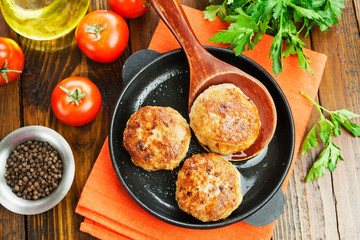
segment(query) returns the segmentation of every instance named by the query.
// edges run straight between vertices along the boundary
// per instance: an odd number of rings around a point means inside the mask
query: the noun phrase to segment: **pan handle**
[[[253,226],[265,226],[273,222],[279,218],[282,213],[284,209],[285,201],[285,197],[281,187],[280,187],[270,200],[257,211],[246,218],[243,221]]]
[[[126,61],[123,66],[122,72],[122,76],[125,86],[130,82],[133,77],[137,74],[146,66],[154,60],[159,56],[161,55],[161,54],[153,50],[144,49],[139,51],[138,51],[131,55]]]

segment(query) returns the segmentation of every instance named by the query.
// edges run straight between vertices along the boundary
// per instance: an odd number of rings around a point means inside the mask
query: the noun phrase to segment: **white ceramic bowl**
[[[49,128],[41,126],[26,126],[18,129],[12,132],[3,139],[0,143],[0,204],[11,211],[19,214],[28,215],[38,214],[47,211],[55,206],[65,197],[71,186],[74,178],[75,168],[74,158],[70,146],[60,134]],[[4,175],[6,171],[6,162],[11,153],[15,148],[16,146],[28,140],[34,140],[47,142],[57,150],[63,162],[63,172],[61,180],[57,188],[52,193],[45,197],[38,200],[25,200],[16,196],[12,191],[11,187],[7,185]]]

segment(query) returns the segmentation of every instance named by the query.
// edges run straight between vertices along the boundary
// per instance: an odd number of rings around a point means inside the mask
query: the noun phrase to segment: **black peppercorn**
[[[12,190],[18,197],[29,200],[37,200],[47,196],[58,187],[62,176],[62,161],[57,151],[51,145],[46,142],[34,141],[28,141],[18,145],[12,152],[7,161],[5,166],[7,170],[4,176],[8,185],[12,188]]]

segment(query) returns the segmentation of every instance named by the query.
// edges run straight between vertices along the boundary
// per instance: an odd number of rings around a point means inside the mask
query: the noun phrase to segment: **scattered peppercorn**
[[[13,192],[19,197],[29,200],[37,200],[47,196],[57,188],[62,177],[63,166],[62,161],[57,151],[49,143],[40,141],[33,141],[29,140],[19,145],[14,149],[9,157],[5,166],[7,170],[4,176],[8,185],[11,187]]]

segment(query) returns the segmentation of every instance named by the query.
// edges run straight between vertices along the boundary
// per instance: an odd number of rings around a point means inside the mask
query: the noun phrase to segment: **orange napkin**
[[[263,227],[254,227],[242,221],[219,229],[203,230],[186,229],[168,224],[154,217],[141,208],[128,194],[117,178],[111,163],[108,146],[108,141],[106,140],[83,190],[76,211],[78,213],[86,217],[79,229],[101,239],[168,239],[174,240],[178,239],[185,240],[202,239],[206,240],[219,239],[234,239],[243,240],[263,239],[267,240],[271,238],[275,222]],[[305,49],[305,54],[310,58],[313,75],[300,69],[296,57],[290,57],[284,60],[284,70],[277,78],[273,75],[287,97],[293,114],[295,125],[295,153],[298,152],[312,108],[312,104],[300,95],[300,91],[305,91],[310,97],[315,97],[321,80],[327,56]],[[208,39],[214,35],[218,30],[227,28],[226,24],[216,20],[212,22],[203,19],[203,15],[201,11],[184,6],[185,12],[198,38],[203,45],[224,46],[210,42]],[[181,47],[161,20],[148,47],[159,52],[164,52]],[[264,35],[262,40],[253,51],[248,51],[244,54],[259,64],[272,74],[272,61],[268,58],[272,37]],[[285,190],[294,165],[294,160],[283,185],[283,190]]]

